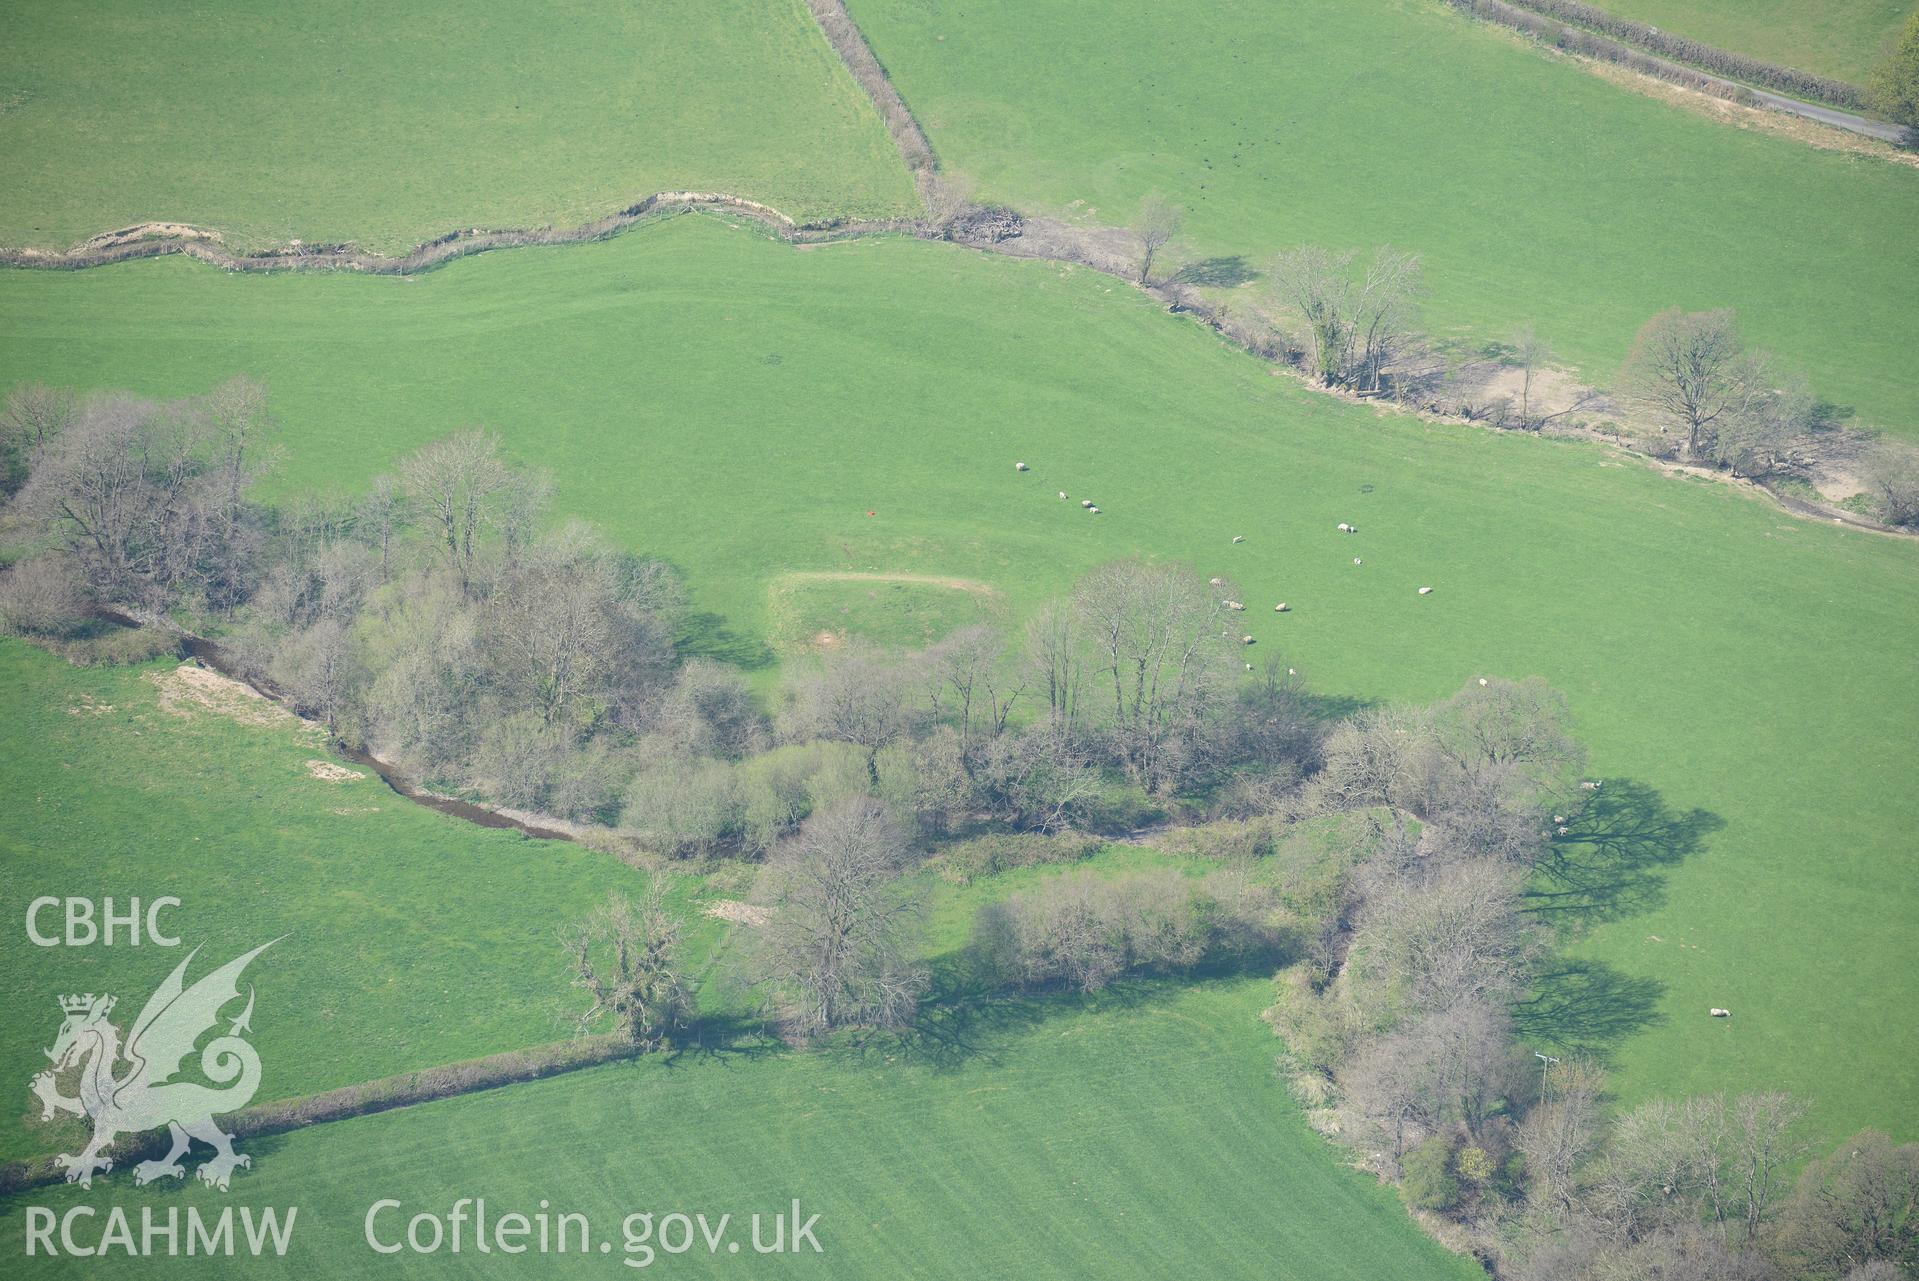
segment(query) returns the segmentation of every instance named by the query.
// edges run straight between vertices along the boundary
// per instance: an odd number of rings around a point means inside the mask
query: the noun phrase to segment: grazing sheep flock
[[[1341,534],[1354,535],[1358,533],[1358,525],[1342,520],[1335,527]],[[1238,600],[1222,600],[1221,605],[1230,612],[1243,612],[1246,606]],[[1100,508],[1089,499],[1081,499],[1080,507],[1090,514],[1100,514]],[[1284,601],[1274,604],[1273,613],[1290,613],[1290,605]],[[1416,588],[1417,595],[1423,597],[1433,593],[1434,588],[1427,584]],[[1029,465],[1023,461],[1014,463],[1015,472],[1022,473],[1030,471]],[[1215,588],[1225,585],[1222,577],[1212,577],[1208,583]],[[1246,541],[1245,535],[1231,536],[1231,544],[1240,545]],[[1242,635],[1241,643],[1247,645],[1256,643],[1252,635]],[[1069,494],[1064,490],[1058,490],[1057,495],[1062,502],[1068,500]],[[1598,783],[1588,782],[1580,785],[1589,790],[1597,790]],[[1363,559],[1355,556],[1351,561],[1354,566],[1363,566]],[[1488,685],[1486,678],[1479,678],[1478,683],[1482,688]],[[1222,636],[1231,636],[1228,628],[1222,632]],[[1296,675],[1296,670],[1288,668],[1288,675]],[[1249,662],[1246,670],[1253,670]],[[1722,1013],[1715,1010],[1715,1015]]]

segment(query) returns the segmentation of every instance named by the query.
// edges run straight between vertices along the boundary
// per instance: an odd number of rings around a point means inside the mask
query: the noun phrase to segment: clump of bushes
[[[1251,962],[1274,963],[1291,939],[1275,922],[1270,895],[1243,879],[1220,874],[1194,878],[1167,869],[1108,877],[1086,871],[1068,872],[1030,890],[980,908],[975,921],[971,948],[982,973],[990,981],[1031,990],[1061,986],[1092,993],[1126,973],[1170,975]]]

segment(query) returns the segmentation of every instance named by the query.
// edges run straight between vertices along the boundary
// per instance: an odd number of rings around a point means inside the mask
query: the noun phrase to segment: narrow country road
[[[1635,49],[1636,53],[1673,70],[1701,77],[1721,87],[1745,90],[1767,108],[1794,114],[1834,127],[1879,139],[1899,146],[1907,133],[1903,126],[1874,120],[1832,107],[1809,103],[1705,72],[1693,67]]]

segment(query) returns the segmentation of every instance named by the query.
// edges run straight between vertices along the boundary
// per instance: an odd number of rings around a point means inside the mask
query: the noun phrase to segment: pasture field
[[[1910,543],[1798,520],[1726,485],[1666,476],[1603,448],[1384,415],[1310,393],[1106,276],[906,240],[867,240],[800,252],[714,217],[683,217],[604,243],[470,258],[416,280],[228,275],[183,260],[136,263],[74,276],[0,275],[0,363],[25,378],[177,396],[243,371],[268,381],[286,463],[270,492],[352,491],[420,442],[476,421],[499,430],[510,454],[554,469],[558,506],[685,570],[704,650],[773,676],[769,586],[793,571],[931,574],[991,583],[1015,617],[1095,563],[1137,554],[1176,558],[1243,583],[1258,655],[1284,654],[1318,691],[1350,698],[1432,700],[1481,673],[1543,676],[1567,693],[1609,796],[1608,832],[1570,857],[1613,860],[1604,899],[1540,901],[1579,934],[1569,971],[1527,1023],[1535,1044],[1591,1043],[1609,1051],[1622,1097],[1767,1086],[1814,1097],[1821,1138],[1876,1124],[1913,1138],[1919,1043],[1882,1005],[1915,968],[1913,725],[1919,722],[1919,562]],[[1097,518],[1054,493],[1098,500]],[[1732,1023],[1705,1018],[1711,1004],[1735,1009]]]
[[[973,180],[981,198],[1122,226],[1154,188],[1187,206],[1188,256],[1242,255],[1257,269],[1275,251],[1304,243],[1365,250],[1383,244],[1423,254],[1430,294],[1426,323],[1438,336],[1500,342],[1528,323],[1591,382],[1610,384],[1639,326],[1660,309],[1736,307],[1749,338],[1804,370],[1818,392],[1870,424],[1919,437],[1919,392],[1910,337],[1919,327],[1918,170],[1727,127],[1615,86],[1431,0],[1304,0],[1286,5],[1197,0],[1109,5],[1099,22],[1003,0],[940,7],[911,0],[853,0],[850,8],[928,131],[943,166]]]
[[[332,761],[319,737],[286,716],[264,725],[236,723],[170,683],[177,660],[119,669],[77,669],[19,641],[0,641],[0,791],[8,799],[0,836],[0,933],[1,1073],[17,1090],[0,1109],[0,1160],[54,1151],[78,1134],[41,1126],[24,1086],[60,1024],[55,994],[70,991],[112,992],[127,1019],[192,946],[204,945],[189,980],[268,940],[285,936],[248,970],[260,993],[253,1023],[265,1072],[260,1102],[564,1038],[578,1008],[557,934],[617,889],[636,893],[642,877],[614,860],[565,843],[533,841],[435,814],[397,796],[373,775],[336,782],[314,777],[307,763]],[[183,946],[37,947],[25,934],[25,905],[40,895],[104,897],[177,895],[183,903],[161,917]],[[690,935],[695,957],[710,953],[721,930],[695,913]],[[40,918],[42,933],[61,933],[57,908]]]
[[[327,0],[290,7],[261,0],[195,0],[159,8],[127,0],[85,5],[9,5],[0,16],[0,41],[11,53],[0,83],[0,147],[10,175],[0,192],[0,245],[64,249],[94,234],[149,221],[178,221],[222,232],[236,246],[349,241],[390,254],[456,229],[579,225],[661,190],[694,189],[748,196],[799,218],[896,215],[917,209],[913,188],[869,102],[840,65],[799,0],[666,0],[611,6],[576,0],[387,6],[360,0]]]
[[[1677,34],[1781,64],[1864,85],[1913,8],[1912,0],[1830,0],[1814,5],[1795,0],[1605,0],[1599,7]]]
[[[257,1165],[235,1181],[235,1202],[300,1207],[293,1248],[284,1260],[153,1258],[142,1265],[151,1276],[303,1276],[322,1263],[327,1277],[525,1274],[607,1277],[623,1273],[620,1222],[630,1212],[732,1214],[735,1240],[749,1241],[747,1219],[801,1202],[823,1250],[767,1259],[696,1251],[654,1260],[673,1275],[781,1274],[842,1278],[954,1275],[1033,1278],[1281,1277],[1310,1281],[1471,1278],[1480,1270],[1423,1237],[1388,1189],[1351,1170],[1303,1123],[1272,1068],[1273,1040],[1257,1018],[1271,985],[1256,977],[1182,987],[1123,985],[1085,1002],[1020,1003],[992,1009],[931,1039],[822,1052],[663,1056],[251,1142]],[[403,1201],[408,1215],[475,1194],[474,1173],[482,1170],[490,1213],[551,1207],[585,1213],[612,1255],[484,1256],[377,1256],[362,1237],[366,1209],[381,1197]],[[116,1183],[111,1197],[138,1221],[139,1206],[189,1204],[217,1213],[220,1202],[202,1189],[138,1189]],[[0,1217],[0,1251],[20,1257],[23,1216],[13,1208]],[[39,1259],[23,1275],[93,1275],[82,1261]],[[33,1203],[64,1210],[84,1195],[61,1188],[34,1193]]]
[[[965,626],[1004,620],[999,594],[987,585],[932,576],[882,575],[826,572],[791,574],[768,585],[772,644],[781,655],[830,649],[854,637],[891,647],[923,647]]]

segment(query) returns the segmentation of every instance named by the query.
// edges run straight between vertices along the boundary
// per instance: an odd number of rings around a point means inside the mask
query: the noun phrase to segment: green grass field
[[[283,1263],[162,1259],[147,1265],[233,1275],[324,1270],[332,1277],[395,1271],[365,1246],[359,1223],[380,1196],[423,1202],[485,1169],[493,1205],[524,1199],[587,1212],[614,1241],[627,1212],[685,1209],[745,1217],[803,1199],[828,1254],[786,1264],[837,1277],[896,1276],[921,1265],[971,1275],[1084,1275],[1090,1259],[1108,1276],[1468,1277],[1474,1270],[1424,1239],[1373,1180],[1340,1168],[1336,1153],[1305,1128],[1272,1069],[1273,1041],[1257,1017],[1271,990],[1257,975],[1198,985],[1124,983],[1095,999],[1005,1000],[935,1012],[917,1036],[796,1054],[747,1036],[720,1053],[699,1050],[240,1144],[257,1162],[227,1196],[197,1187],[136,1189],[122,1174],[93,1190],[45,1188],[0,1203],[0,1249],[21,1258],[25,1205],[67,1206],[105,1196],[138,1218],[141,1206],[297,1205],[296,1245]],[[0,643],[0,787],[17,800],[0,843],[0,899],[17,906],[37,893],[172,892],[186,900],[171,919],[216,962],[280,930],[291,937],[257,964],[256,1038],[270,1071],[266,1098],[559,1036],[566,989],[552,934],[610,885],[633,887],[637,876],[599,854],[474,828],[418,809],[370,779],[335,783],[309,777],[316,739],[290,725],[245,726],[206,710],[169,716],[154,682],[175,666],[78,670],[17,642]],[[46,953],[5,935],[4,1070],[24,1082],[59,1016],[48,994],[78,985],[137,1001],[182,954],[148,947]],[[1037,867],[957,887],[930,876],[929,953],[960,948],[978,904],[1059,872]],[[736,996],[713,922],[699,919],[692,934],[705,1014]],[[27,1123],[25,1107],[7,1110],[0,1157],[76,1147],[79,1134]],[[1204,864],[1121,847],[1083,865],[1105,872]],[[544,1261],[582,1274],[611,1265],[592,1255]],[[75,1263],[38,1259],[22,1275],[68,1275]],[[401,1262],[406,1275],[444,1268],[444,1258]]]
[[[391,253],[460,227],[575,226],[660,190],[695,189],[749,196],[801,219],[832,215],[885,216],[915,210],[914,192],[877,117],[797,0],[660,0],[616,7],[571,0],[412,5],[401,11],[362,0],[324,0],[292,9],[256,0],[166,6],[110,0],[94,5],[9,5],[0,16],[0,41],[11,53],[0,79],[0,154],[7,156],[8,180],[0,189],[0,244],[61,249],[106,230],[149,221],[181,221],[223,232],[237,245],[348,241]]]
[[[1919,171],[1722,126],[1594,77],[1429,0],[1303,0],[1282,7],[1239,0],[1110,5],[1097,23],[1004,0],[945,7],[904,0],[854,0],[850,8],[927,129],[944,167],[971,177],[985,198],[1121,225],[1153,188],[1187,204],[1193,254],[1245,256],[1257,267],[1276,250],[1307,242],[1365,250],[1382,243],[1423,254],[1432,293],[1426,321],[1438,335],[1501,341],[1528,322],[1590,380],[1609,384],[1639,325],[1660,309],[1736,307],[1749,337],[1805,370],[1819,392],[1873,424],[1919,436],[1919,390],[1909,337],[1919,325],[1919,263],[1910,231],[1919,220]]]
[[[1913,8],[1912,0],[1827,0],[1815,5],[1798,0],[1604,0],[1600,7],[1669,31],[1737,52],[1863,85]]]
[[[890,647],[922,647],[973,624],[1003,622],[1005,612],[998,593],[984,585],[965,582],[923,581],[907,577],[826,574],[795,574],[768,584],[768,608],[773,649],[783,655],[830,649],[854,636]]]
[[[202,709],[182,717],[164,711],[155,681],[179,664],[165,661],[132,669],[76,669],[18,641],[0,641],[0,790],[8,817],[0,829],[0,898],[8,927],[1,931],[0,1074],[21,1088],[0,1110],[0,1160],[40,1154],[73,1140],[71,1131],[43,1128],[24,1086],[59,1027],[55,995],[70,991],[112,992],[127,1019],[192,946],[204,945],[191,979],[270,939],[286,936],[248,970],[261,995],[254,1021],[265,1071],[259,1102],[564,1038],[578,1007],[557,935],[617,888],[636,893],[642,878],[613,860],[564,843],[533,841],[438,815],[399,798],[374,776],[334,783],[312,777],[305,762],[330,759],[322,743],[294,725],[247,726]],[[184,945],[38,948],[25,933],[25,906],[40,895],[153,899],[170,893],[183,901],[162,918]],[[695,916],[692,941],[696,958],[711,951],[720,933],[717,923]],[[41,932],[61,933],[59,909],[41,915]]]
[[[1919,1072],[1912,1031],[1883,1007],[1919,961],[1913,933],[1914,724],[1919,722],[1919,563],[1910,544],[1797,520],[1724,486],[1663,476],[1601,448],[1386,417],[1310,394],[1105,276],[896,239],[797,251],[713,218],[686,217],[602,244],[486,255],[414,280],[226,275],[183,260],[136,263],[76,276],[0,275],[0,364],[24,377],[177,396],[243,371],[268,380],[287,458],[274,493],[351,489],[423,440],[475,421],[499,429],[511,453],[555,470],[560,506],[685,569],[706,651],[771,671],[769,586],[790,571],[944,574],[994,584],[1014,616],[1097,562],[1138,553],[1177,558],[1245,584],[1252,630],[1328,694],[1431,700],[1483,672],[1542,675],[1568,693],[1600,774],[1656,788],[1670,811],[1710,811],[1698,849],[1665,866],[1683,832],[1619,842],[1639,894],[1600,912],[1574,955],[1595,966],[1532,1035],[1609,1040],[1623,1094],[1780,1085],[1817,1099],[1824,1136],[1877,1124],[1911,1137]],[[1054,497],[1059,488],[1100,502],[1098,518]],[[1733,1025],[1704,1017],[1710,1004],[1735,1009]]]
[[[294,1247],[284,1261],[156,1258],[141,1265],[153,1276],[308,1275],[321,1264],[327,1277],[418,1275],[619,1275],[621,1218],[636,1211],[732,1214],[742,1241],[748,1216],[801,1201],[825,1253],[765,1259],[697,1252],[655,1261],[671,1275],[739,1275],[764,1271],[815,1277],[1170,1278],[1470,1278],[1480,1270],[1422,1237],[1385,1187],[1336,1165],[1335,1153],[1301,1121],[1272,1068],[1273,1041],[1256,1017],[1271,988],[1256,978],[1177,989],[1137,986],[1086,1003],[1007,1006],[934,1042],[848,1053],[662,1057],[251,1142],[257,1165],[237,1179],[233,1195],[114,1186],[111,1199],[137,1218],[142,1205],[299,1205]],[[410,1214],[475,1194],[478,1171],[493,1214],[540,1205],[586,1213],[613,1255],[508,1256],[383,1257],[366,1247],[361,1223],[375,1199],[401,1199]],[[0,1251],[21,1260],[23,1215],[16,1203],[0,1219]],[[82,1260],[23,1261],[20,1276],[92,1275]],[[36,1192],[30,1201],[62,1210],[85,1197],[67,1189]]]

